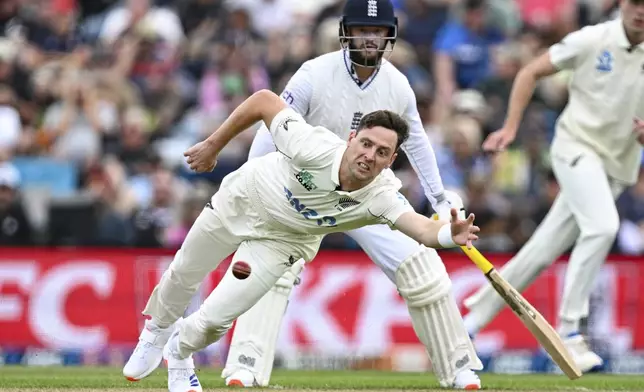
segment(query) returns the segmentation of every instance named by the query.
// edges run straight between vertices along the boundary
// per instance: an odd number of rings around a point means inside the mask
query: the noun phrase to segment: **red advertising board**
[[[172,254],[162,251],[14,249],[1,248],[0,253],[0,347],[25,347],[100,349],[110,346],[132,345],[136,342],[143,318],[140,313],[154,285],[172,258]],[[306,349],[328,354],[345,355],[380,354],[398,345],[418,344],[409,320],[406,307],[392,283],[361,251],[322,251],[303,273],[302,282],[294,291],[282,325],[278,348],[283,352]],[[641,294],[644,286],[644,259],[612,257],[602,271],[592,302],[592,329],[594,335],[609,337],[612,350],[623,352],[644,349],[644,298]],[[477,349],[482,350],[517,349],[536,349],[538,344],[509,310],[505,310],[477,338]],[[532,303],[552,322],[555,318],[564,278],[565,262],[559,262],[542,275],[525,293],[526,298]],[[485,277],[459,252],[442,252],[442,256],[452,279],[454,294],[459,302],[485,282]],[[216,283],[222,271],[221,267],[208,278],[201,291],[202,300]],[[508,258],[504,256],[490,256],[491,261],[500,267]]]

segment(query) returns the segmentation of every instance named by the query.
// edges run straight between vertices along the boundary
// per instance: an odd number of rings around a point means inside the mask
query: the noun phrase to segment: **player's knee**
[[[223,335],[231,328],[233,324],[233,320],[224,320],[219,318],[207,317],[199,317],[199,325],[204,333],[208,336],[216,336],[218,337]]]
[[[601,221],[596,222],[591,226],[583,227],[581,231],[581,236],[588,238],[600,238],[612,242],[615,238],[619,230],[619,217],[616,211],[613,213],[607,214],[603,217]]]
[[[396,282],[399,292],[410,307],[422,307],[428,305],[437,301],[449,294],[451,289],[451,281],[441,260],[433,249],[424,248],[406,259],[400,266],[396,272]]]
[[[201,280],[194,279],[190,279],[189,275],[179,264],[171,263],[165,274],[168,274],[168,278],[173,285],[186,289],[195,289],[201,284]]]

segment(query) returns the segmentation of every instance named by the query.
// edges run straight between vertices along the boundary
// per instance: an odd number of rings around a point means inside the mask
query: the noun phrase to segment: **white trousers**
[[[193,296],[206,276],[231,254],[235,253],[230,267],[220,282],[196,312],[192,313],[181,325],[179,348],[180,354],[185,357],[204,348],[220,339],[232,325],[234,320],[249,309],[273,287],[278,280],[302,254],[302,244],[291,244],[282,240],[265,239],[250,234],[249,229],[252,211],[240,212],[229,206],[242,203],[231,187],[219,191],[213,198],[212,208],[205,208],[191,228],[179,250],[150,297],[143,314],[150,316],[161,326],[171,325],[183,315]],[[236,261],[244,261],[251,266],[250,277],[238,280],[230,271]]]
[[[564,251],[575,243],[568,265],[559,316],[562,320],[575,321],[588,316],[590,294],[598,274],[613,244],[619,229],[619,215],[614,201],[624,190],[625,186],[607,177],[601,158],[590,150],[577,154],[553,154],[552,161],[553,170],[560,186],[560,195],[548,215],[553,222],[552,226],[561,230],[548,233],[555,240],[542,243],[543,247],[553,246]]]
[[[611,248],[619,228],[619,218],[614,200],[624,191],[624,185],[608,178],[599,155],[589,150],[583,149],[576,153],[564,153],[553,149],[552,164],[553,170],[560,186],[560,192],[549,212],[530,239],[511,261],[505,264],[500,270],[501,275],[519,290],[522,291],[567,250],[574,245],[566,273],[559,314],[560,321],[577,322],[588,315],[590,294],[597,276]],[[489,323],[503,307],[504,303],[488,284],[466,300],[466,304],[471,311],[466,318],[466,324],[471,333],[475,333]]]

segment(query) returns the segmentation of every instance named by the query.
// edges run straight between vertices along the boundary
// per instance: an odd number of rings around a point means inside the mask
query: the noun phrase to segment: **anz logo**
[[[285,187],[283,188],[286,198],[292,207],[306,219],[316,221],[317,225],[320,226],[334,227],[337,226],[335,218],[327,216],[321,217],[319,215],[316,211],[307,207],[306,205],[302,204],[298,198],[294,197],[291,191]]]

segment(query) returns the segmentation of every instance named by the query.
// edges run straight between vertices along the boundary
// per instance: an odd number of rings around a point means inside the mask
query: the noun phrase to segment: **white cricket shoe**
[[[146,320],[145,326],[140,335],[139,340],[135,349],[128,360],[123,369],[123,374],[128,381],[138,381],[144,378],[153,372],[160,364],[163,358],[163,348],[169,339],[173,331],[173,327],[163,329],[152,324],[150,320]]]
[[[241,368],[234,371],[230,376],[226,377],[225,382],[227,386],[234,387],[255,387],[259,386],[254,375],[250,370]]]
[[[604,362],[601,357],[600,357],[590,349],[584,337],[580,334],[575,334],[562,339],[566,347],[570,352],[575,362],[583,374],[593,370],[600,368]]]
[[[181,359],[178,355],[178,344],[179,330],[177,327],[163,349],[163,357],[166,361],[168,372],[168,388],[169,392],[203,392],[202,387],[195,372],[195,367],[192,355],[185,359]]]
[[[465,369],[457,373],[453,384],[451,389],[470,390],[481,390],[481,382],[479,377],[473,370]]]

